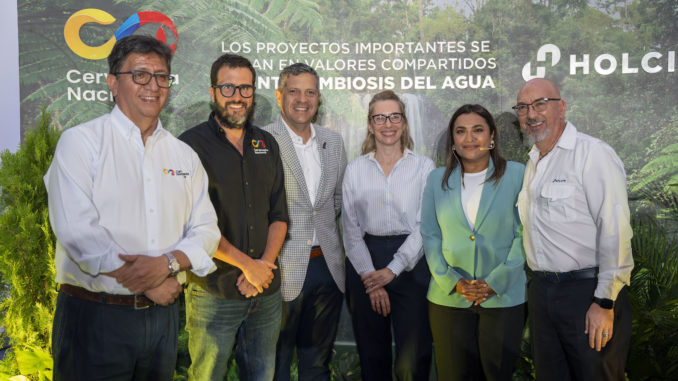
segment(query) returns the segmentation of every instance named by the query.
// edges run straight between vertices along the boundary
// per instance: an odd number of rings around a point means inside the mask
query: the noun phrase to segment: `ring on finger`
[[[602,332],[602,336],[603,338],[607,338],[609,336],[608,332]]]

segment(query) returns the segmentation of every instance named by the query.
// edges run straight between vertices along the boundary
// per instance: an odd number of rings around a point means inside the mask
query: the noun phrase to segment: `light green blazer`
[[[522,243],[522,227],[516,206],[517,198],[522,186],[525,165],[509,161],[504,174],[496,186],[494,181],[484,184],[474,230],[470,228],[461,204],[461,171],[458,165],[448,179],[449,189],[442,190],[441,184],[445,168],[437,168],[429,176],[423,197],[421,221],[421,231],[426,258],[432,276],[427,296],[430,302],[445,306],[462,308],[472,306],[454,289],[461,278],[485,280],[497,294],[487,299],[481,306],[488,308],[510,307],[526,302],[526,278],[524,269],[525,255]],[[495,169],[491,159],[487,175],[488,179]]]

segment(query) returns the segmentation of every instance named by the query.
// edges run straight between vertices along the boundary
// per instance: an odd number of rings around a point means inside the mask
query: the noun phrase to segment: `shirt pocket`
[[[567,184],[549,184],[542,189],[541,196],[544,200],[545,213],[551,221],[572,221],[575,219],[574,210],[574,186]]]

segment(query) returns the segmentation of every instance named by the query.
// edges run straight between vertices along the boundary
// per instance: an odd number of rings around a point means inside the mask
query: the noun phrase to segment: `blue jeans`
[[[188,380],[223,380],[227,371],[228,363],[234,344],[237,340],[235,353],[239,371],[239,379],[243,381],[271,381],[274,374],[276,347],[281,321],[281,307],[282,301],[280,291],[268,296],[254,297],[247,300],[226,300],[215,297],[197,285],[190,284],[186,294],[186,330],[189,334],[189,352],[192,362],[188,372]]]

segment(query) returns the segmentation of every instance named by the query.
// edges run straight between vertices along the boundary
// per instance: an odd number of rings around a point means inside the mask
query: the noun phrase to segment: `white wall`
[[[20,105],[18,36],[17,11],[17,0],[3,0],[0,5],[0,49],[3,57],[0,61],[0,151],[7,149],[13,152],[17,149],[20,142]]]

